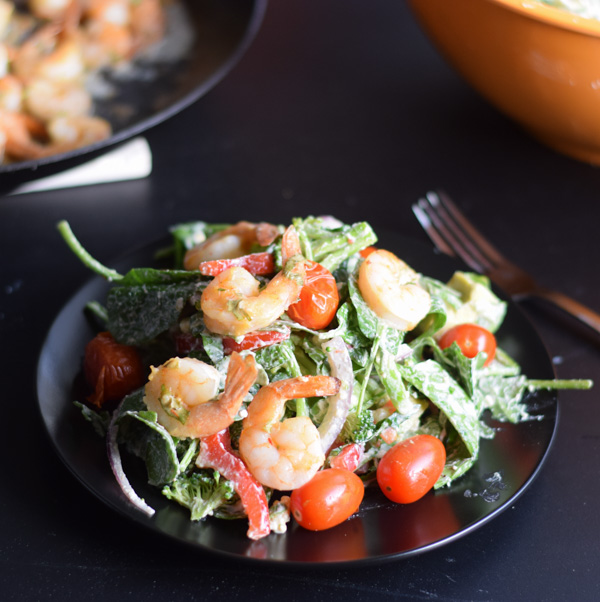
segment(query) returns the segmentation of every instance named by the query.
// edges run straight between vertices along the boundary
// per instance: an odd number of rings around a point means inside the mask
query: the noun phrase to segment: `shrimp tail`
[[[284,266],[290,258],[301,254],[301,247],[298,234],[294,226],[288,226],[286,229],[282,237],[282,259]]]
[[[257,243],[262,246],[267,246],[271,244],[278,237],[279,233],[278,227],[273,224],[266,222],[261,222],[256,225],[255,234]]]
[[[308,397],[320,397],[334,395],[340,390],[341,382],[337,378],[324,375],[315,376],[301,376],[274,382],[265,387],[262,387],[254,397],[248,409],[248,415],[244,422],[244,428],[256,426],[269,426],[282,418],[285,408],[285,400]]]
[[[219,398],[200,405],[190,416],[190,426],[194,431],[195,436],[200,438],[212,435],[232,423],[242,404],[244,398],[256,379],[257,373],[257,367],[253,356],[249,355],[244,359],[238,352],[231,353],[224,391]]]

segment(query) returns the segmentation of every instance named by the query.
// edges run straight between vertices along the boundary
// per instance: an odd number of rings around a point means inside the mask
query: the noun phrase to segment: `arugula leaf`
[[[479,397],[477,387],[477,377],[483,366],[487,356],[483,353],[479,353],[475,358],[469,358],[465,356],[456,342],[453,342],[451,346],[443,350],[439,348],[438,344],[433,343],[432,346],[436,360],[447,369],[450,374],[459,382],[469,397],[474,401]]]
[[[183,282],[196,282],[200,279],[200,275],[198,271],[178,270],[166,270],[147,267],[145,268],[133,268],[127,272],[117,285],[122,286],[150,285],[165,284],[169,284]]]
[[[111,418],[109,412],[101,410],[97,411],[82,403],[75,400],[74,405],[79,408],[85,420],[90,422],[96,433],[104,438],[107,433]]]
[[[431,305],[428,313],[417,327],[420,332],[419,336],[426,337],[431,336],[442,328],[446,324],[447,316],[446,306],[441,298],[433,295],[431,297]]]
[[[512,423],[516,423],[530,418],[529,414],[524,403],[522,404],[523,394],[527,388],[527,377],[524,375],[517,375],[508,377],[500,375],[482,375],[479,379],[478,386],[481,392],[482,396],[483,409],[489,409],[494,419],[501,421],[507,421]]]
[[[294,218],[293,223],[299,233],[304,255],[308,258],[318,262],[332,272],[336,270],[343,262],[356,253],[377,241],[377,237],[368,222],[361,222],[350,225],[340,223],[330,226],[328,221],[322,218],[308,217],[304,219]]]
[[[437,406],[448,418],[460,436],[471,456],[477,456],[479,447],[479,435],[480,431],[478,414],[475,405],[456,381],[435,360],[427,360],[417,363],[407,362],[397,365],[404,379],[412,384]]]
[[[164,427],[158,423],[156,413],[148,411],[143,400],[145,390],[142,388],[124,398],[115,419],[118,424],[118,433],[119,441],[126,446],[129,452],[141,458],[145,463],[148,476],[148,482],[152,485],[162,485],[170,482],[180,473],[180,465],[177,451],[176,442]]]
[[[376,315],[368,305],[362,296],[358,287],[357,280],[358,264],[351,274],[349,274],[348,283],[350,298],[356,311],[359,328],[365,336],[373,341],[380,338],[380,345],[395,356],[398,352],[400,345],[404,339],[405,333],[389,326]]]

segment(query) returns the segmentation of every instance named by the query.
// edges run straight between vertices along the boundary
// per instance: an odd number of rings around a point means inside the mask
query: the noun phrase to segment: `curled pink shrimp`
[[[217,397],[220,375],[215,368],[194,358],[172,358],[158,368],[153,367],[146,387],[144,400],[148,408],[157,413],[158,420],[173,436],[199,438],[212,435],[228,427],[234,420],[248,391],[256,379],[257,369],[253,356],[248,356],[244,359],[235,351],[231,356],[224,391]]]
[[[201,299],[201,307],[206,327],[213,332],[232,337],[242,336],[252,331],[267,327],[280,317],[290,305],[298,300],[304,282],[305,270],[305,262],[300,254],[299,236],[291,225],[283,234],[282,249],[284,268],[261,290],[260,283],[246,269],[236,266],[229,268],[217,275],[203,291]]]
[[[307,416],[297,416],[281,421],[287,400],[305,397],[317,397],[334,395],[339,391],[340,381],[334,377],[319,375],[298,377],[274,382],[261,388],[248,407],[248,416],[244,419],[243,428],[239,442],[240,455],[255,478],[265,486],[284,491],[296,489],[310,480],[322,466],[325,460],[318,429]]]
[[[263,222],[257,224],[245,221],[241,221],[214,234],[207,239],[188,250],[184,258],[184,267],[188,270],[198,269],[199,264],[205,261],[236,258],[248,254],[253,244],[257,243],[262,246],[267,246],[277,238],[279,231],[276,225]]]

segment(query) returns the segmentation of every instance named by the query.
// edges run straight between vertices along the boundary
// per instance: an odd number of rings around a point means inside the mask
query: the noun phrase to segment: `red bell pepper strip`
[[[236,492],[239,496],[249,521],[248,538],[256,540],[266,536],[270,533],[269,511],[267,499],[264,489],[248,470],[245,464],[232,450],[228,430],[224,429],[217,434],[200,439],[200,451],[195,464],[201,468],[211,468],[218,471],[224,478],[231,481]]]
[[[357,443],[352,443],[343,447],[339,454],[329,457],[329,463],[331,468],[344,469],[353,472],[359,467],[363,452],[363,447]]]
[[[257,275],[267,275],[275,272],[275,265],[273,253],[264,252],[241,256],[237,258],[206,261],[199,263],[199,269],[200,273],[205,276],[216,276],[227,269],[234,266],[241,267],[245,269],[252,274]]]
[[[242,340],[238,342],[234,338],[224,337],[223,342],[224,353],[227,355],[235,351],[239,352],[247,350],[254,350],[281,342],[289,338],[290,334],[290,329],[281,331],[255,331],[244,336]]]

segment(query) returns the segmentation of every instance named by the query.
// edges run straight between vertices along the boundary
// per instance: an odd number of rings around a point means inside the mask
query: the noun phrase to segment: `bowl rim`
[[[567,10],[543,4],[540,0],[487,0],[487,1],[518,13],[526,17],[577,32],[582,34],[596,37],[600,37],[600,20],[589,18],[580,17],[571,13]]]

